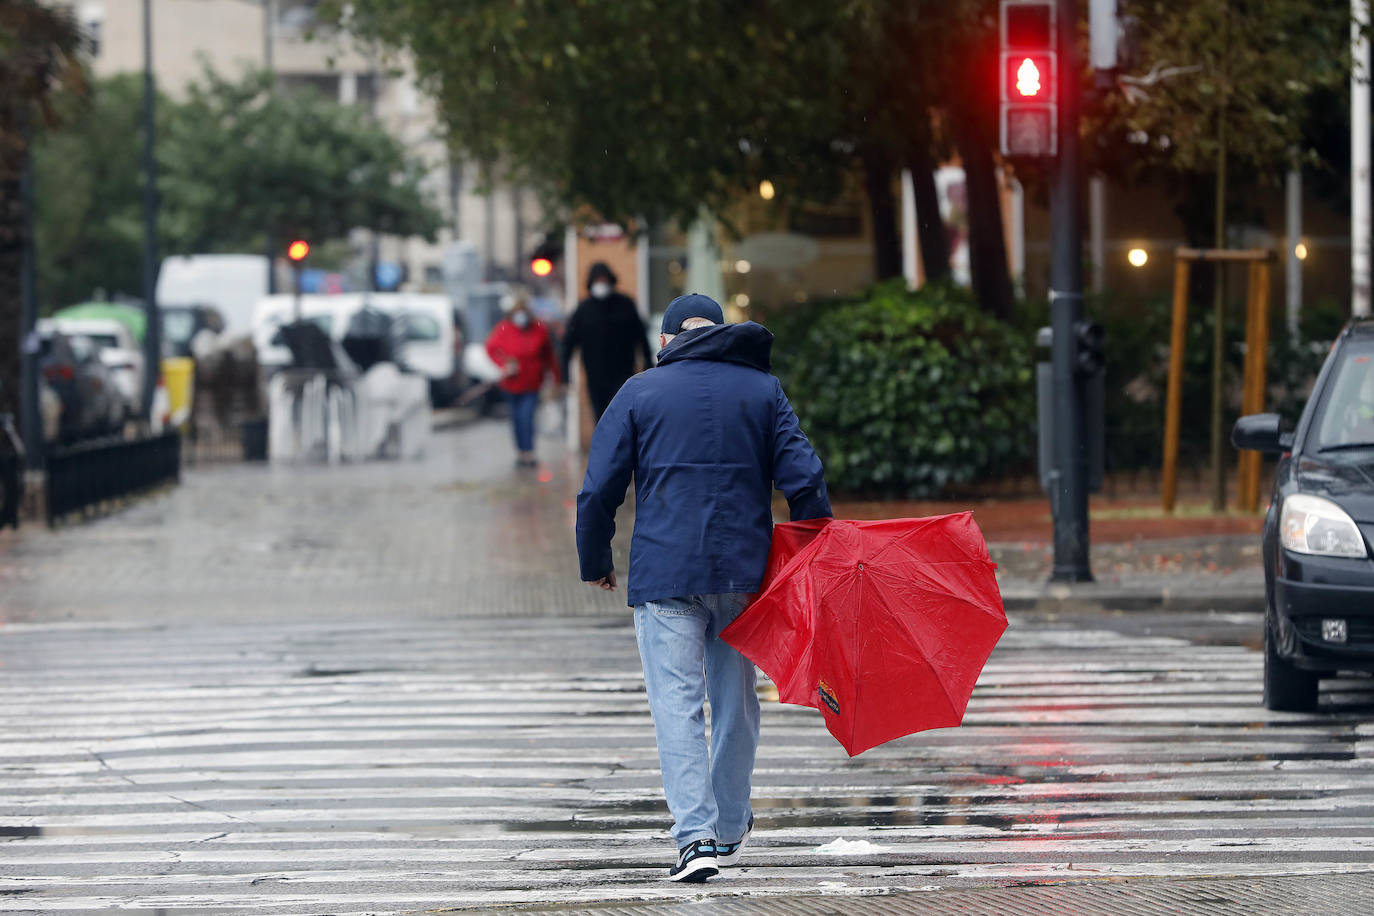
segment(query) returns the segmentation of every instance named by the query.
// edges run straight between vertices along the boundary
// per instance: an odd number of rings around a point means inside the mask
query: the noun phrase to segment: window
[[[307,74],[303,73],[287,74],[278,74],[278,85],[286,92],[301,92],[312,91],[331,101],[338,101],[340,93],[340,76],[336,74],[321,73],[317,74]]]
[[[1366,444],[1374,448],[1374,341],[1351,341],[1345,346],[1333,380],[1329,385],[1315,424],[1317,431],[1316,446],[1318,451],[1328,448]]]
[[[189,310],[165,309],[162,314],[162,334],[165,340],[174,344],[185,344],[189,342],[195,330],[195,321],[194,314]]]
[[[86,35],[89,50],[92,57],[99,57],[102,46],[102,36],[105,11],[102,3],[94,2],[81,3],[78,9],[78,17],[79,23]]]
[[[276,0],[277,8],[277,26],[283,34],[294,37],[301,36],[317,23],[317,14],[318,0]]]
[[[406,322],[405,341],[434,342],[440,340],[440,330],[439,323],[429,314],[413,312],[409,312],[405,314]]]

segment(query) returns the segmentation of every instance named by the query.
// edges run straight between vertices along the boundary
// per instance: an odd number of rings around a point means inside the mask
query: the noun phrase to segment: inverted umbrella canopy
[[[915,731],[959,725],[979,673],[1007,625],[992,561],[970,511],[928,518],[871,521],[817,520],[776,525],[764,586],[758,596],[720,636],[760,667],[776,683],[780,701],[819,709],[829,730],[851,756]]]

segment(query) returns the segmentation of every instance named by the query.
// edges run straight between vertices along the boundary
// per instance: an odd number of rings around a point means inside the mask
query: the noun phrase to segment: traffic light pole
[[[1085,411],[1085,379],[1076,372],[1079,324],[1083,319],[1083,281],[1079,127],[1080,91],[1076,0],[1057,0],[1058,58],[1057,84],[1059,88],[1058,149],[1051,198],[1052,251],[1051,280],[1052,372],[1054,399],[1056,469],[1052,477],[1051,494],[1054,534],[1054,560],[1051,582],[1092,582],[1088,514],[1088,468]]]
[[[143,125],[144,131],[143,162],[144,179],[143,194],[143,248],[142,271],[145,324],[144,352],[145,360],[141,413],[144,418],[151,418],[155,387],[160,374],[161,340],[160,315],[156,299],[156,280],[158,271],[157,224],[158,211],[155,133],[155,89],[152,58],[152,19],[151,0],[143,0],[143,40],[144,62]]]

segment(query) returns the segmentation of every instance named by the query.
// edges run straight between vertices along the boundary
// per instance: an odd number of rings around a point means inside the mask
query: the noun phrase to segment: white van
[[[457,393],[462,381],[459,375],[459,361],[456,354],[452,307],[447,296],[435,294],[405,293],[351,293],[332,295],[301,295],[301,316],[316,324],[334,340],[342,341],[352,317],[366,305],[390,315],[403,317],[406,322],[405,365],[428,379],[434,403],[445,403]],[[259,363],[270,371],[289,364],[291,355],[278,336],[278,328],[294,319],[295,295],[263,296],[253,310],[252,332]]]
[[[168,257],[163,260],[156,285],[156,296],[159,307],[206,305],[214,307],[225,320],[224,335],[235,337],[251,333],[254,305],[267,294],[269,262],[265,255],[233,254],[198,254],[194,255]]]

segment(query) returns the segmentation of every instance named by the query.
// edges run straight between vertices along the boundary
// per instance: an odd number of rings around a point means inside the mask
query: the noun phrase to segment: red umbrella
[[[959,725],[980,671],[1008,623],[985,542],[969,512],[927,518],[870,521],[818,520],[776,525],[762,592],[720,636],[757,664],[777,685],[780,701],[819,709],[830,731],[851,756],[892,739],[921,730]]]

